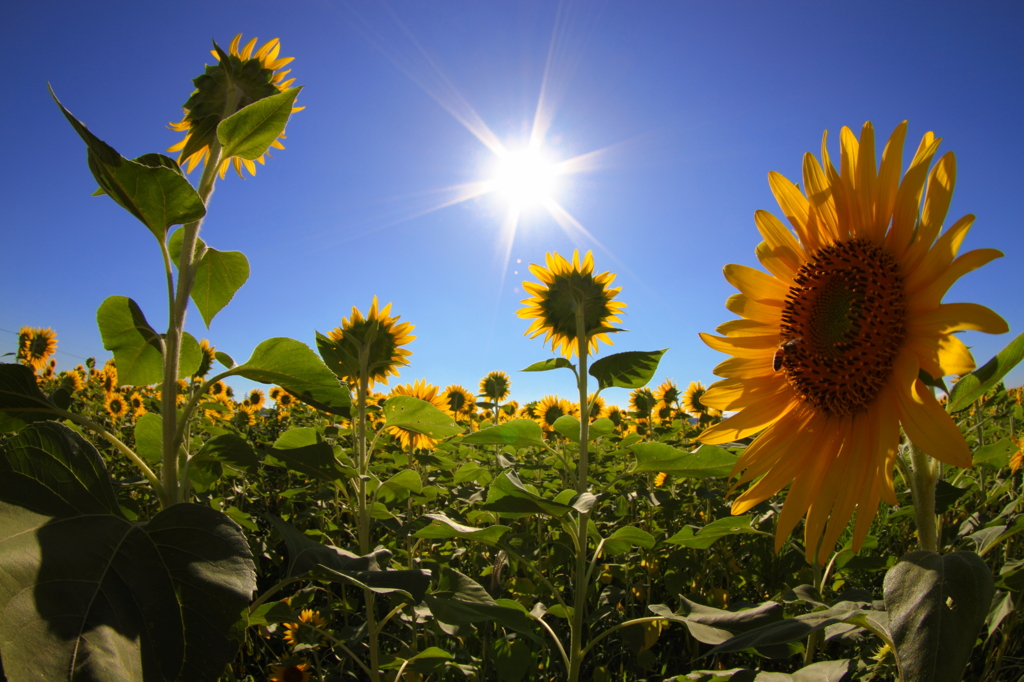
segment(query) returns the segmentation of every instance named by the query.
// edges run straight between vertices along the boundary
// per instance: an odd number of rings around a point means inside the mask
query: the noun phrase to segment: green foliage
[[[957,412],[965,408],[992,388],[996,387],[1006,374],[1024,359],[1024,334],[1020,334],[1001,351],[984,365],[963,377],[955,384],[949,396],[948,409],[952,412]]]
[[[590,366],[589,374],[598,380],[600,389],[615,387],[634,389],[646,386],[653,378],[661,358],[668,349],[658,351],[645,352],[633,351],[619,353],[607,356],[596,361]]]
[[[124,296],[111,296],[104,300],[97,312],[97,322],[105,349],[113,352],[117,365],[119,382],[125,385],[144,385],[160,383],[163,377],[164,338],[151,327],[136,302]],[[178,376],[179,379],[189,376],[199,368],[202,356],[198,342],[186,332],[182,337]]]
[[[225,157],[238,157],[249,160],[255,160],[264,154],[270,146],[284,131],[296,98],[301,90],[301,85],[261,99],[246,106],[232,115],[220,122],[217,128],[217,136],[223,148]]]

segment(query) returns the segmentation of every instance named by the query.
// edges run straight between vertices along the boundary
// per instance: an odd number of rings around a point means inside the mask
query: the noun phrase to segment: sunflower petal
[[[709,444],[720,444],[736,441],[760,431],[790,411],[798,404],[796,400],[784,401],[766,400],[746,408],[737,414],[707,429],[698,437],[701,442]]]
[[[743,294],[735,294],[726,301],[726,308],[732,312],[745,318],[768,324],[778,324],[781,318],[782,308],[778,306],[770,305],[751,300]]]
[[[942,299],[948,290],[959,278],[968,273],[983,266],[989,262],[1004,255],[1001,251],[994,249],[977,249],[958,256],[942,274],[930,284],[920,291],[914,294],[908,302],[908,310],[913,313],[918,311],[934,309],[940,305]]]
[[[912,296],[914,292],[934,281],[947,269],[956,256],[962,243],[973,223],[975,216],[968,214],[959,220],[942,234],[916,267],[911,267],[908,262],[906,269],[911,273],[906,277],[904,284],[906,291]]]
[[[725,265],[723,270],[726,280],[740,291],[753,300],[764,302],[772,302],[781,305],[788,294],[789,288],[778,279],[756,269],[736,264]]]
[[[1009,331],[1008,325],[1002,317],[987,307],[972,303],[951,303],[939,305],[936,309],[910,314],[907,325],[908,333],[913,336],[928,336],[948,333],[959,330],[979,331],[991,334],[1001,334]]]
[[[883,152],[882,159],[877,180],[878,196],[875,212],[875,230],[877,235],[884,235],[891,220],[900,182],[900,175],[902,168],[902,152],[905,140],[907,121],[902,121],[891,134]]]
[[[972,464],[971,454],[962,434],[952,419],[938,403],[931,391],[917,376],[917,362],[908,351],[901,351],[894,368],[892,379],[892,389],[895,393],[897,410],[901,423],[911,442],[929,455],[945,463],[968,469]]]

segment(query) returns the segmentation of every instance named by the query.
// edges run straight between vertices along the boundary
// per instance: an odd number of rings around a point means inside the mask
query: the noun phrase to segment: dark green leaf
[[[149,325],[137,303],[129,298],[121,296],[110,296],[102,303],[97,312],[97,322],[105,349],[113,352],[117,368],[119,382],[123,385],[148,385],[161,382],[163,378],[163,341],[160,335]]]
[[[218,461],[237,471],[253,474],[257,472],[259,460],[254,450],[247,440],[235,434],[228,433],[215,436],[205,443],[194,459]]]
[[[600,390],[610,387],[635,388],[640,388],[648,384],[654,376],[661,358],[668,349],[664,349],[660,351],[644,352],[634,351],[618,353],[604,357],[594,362],[589,369],[589,374],[598,380]]]
[[[694,638],[705,644],[717,645],[730,640],[735,632],[746,632],[782,621],[784,608],[782,604],[770,601],[755,607],[728,611],[701,605],[682,597],[681,601],[684,613],[675,613],[665,605],[657,604],[648,607],[651,612],[672,621],[683,623]]]
[[[407,594],[418,603],[422,600],[430,582],[430,573],[419,570],[384,570],[392,555],[390,551],[382,549],[365,556],[358,556],[340,548],[316,542],[290,524],[271,514],[263,514],[283,538],[288,549],[289,561],[287,575],[291,577],[306,576],[337,582],[349,582],[379,593],[401,592]]]
[[[456,625],[493,621],[537,641],[542,641],[537,636],[526,612],[510,606],[502,606],[494,600],[479,583],[451,568],[443,567],[437,589],[426,596],[425,602],[436,619],[444,623]]]
[[[653,548],[656,542],[654,536],[647,532],[632,526],[623,526],[618,528],[610,535],[605,539],[604,550],[607,554],[619,554],[627,552],[631,547],[636,546],[649,550]]]
[[[1015,443],[1007,437],[997,442],[983,446],[977,449],[973,454],[973,462],[974,466],[982,466],[997,470],[1007,466],[1012,455],[1018,449]]]
[[[723,448],[712,445],[703,445],[692,454],[661,443],[651,442],[631,444],[628,448],[636,457],[636,464],[631,472],[662,472],[671,473],[675,476],[701,479],[711,477],[725,477],[729,475],[738,457]]]
[[[563,516],[573,510],[572,506],[549,500],[527,489],[518,478],[514,471],[506,470],[493,481],[488,489],[487,500],[479,508],[497,512],[502,516],[514,518],[521,516],[540,513],[558,517]]]
[[[431,539],[445,539],[455,537],[483,542],[492,545],[497,543],[503,535],[511,530],[509,526],[499,525],[492,525],[485,528],[477,528],[457,523],[443,514],[426,514],[422,518],[429,519],[431,524],[421,529],[413,535],[418,538]]]
[[[28,367],[18,364],[0,363],[0,433],[20,429],[29,423],[57,418],[53,411],[55,407],[47,397],[40,391],[34,374]]]
[[[991,605],[994,592],[994,581],[988,565],[974,553],[959,551],[944,555],[927,551],[914,551],[903,556],[898,564],[886,574],[884,584],[885,603],[889,618],[891,635],[904,678],[908,680],[959,681],[971,655],[975,641]]]
[[[281,435],[275,443],[271,454],[274,458],[284,462],[289,469],[303,473],[326,482],[334,482],[344,477],[344,472],[334,454],[333,447],[322,440],[316,429],[309,427],[293,428]]]
[[[163,456],[163,420],[159,414],[148,412],[137,419],[134,429],[136,445],[136,453],[141,457],[151,463],[159,463]]]
[[[575,371],[575,365],[564,358],[553,358],[546,360],[537,362],[519,371],[528,372],[532,372],[547,371],[559,368],[569,368]]]
[[[997,384],[1012,369],[1024,358],[1024,332],[1013,340],[1001,351],[983,366],[964,376],[954,385],[949,397],[947,409],[952,413],[964,409]]]
[[[261,99],[247,106],[220,122],[217,128],[217,136],[223,148],[223,158],[238,157],[249,160],[254,160],[263,155],[274,141],[284,132],[296,98],[302,88],[299,86]]]
[[[282,601],[275,602],[267,602],[261,605],[248,615],[248,622],[250,626],[255,625],[265,625],[275,623],[280,623],[295,622],[299,618],[292,610],[289,605]]]
[[[259,344],[248,361],[228,371],[229,375],[238,375],[265,384],[276,384],[285,389],[295,397],[317,409],[333,414],[348,415],[351,402],[348,389],[340,384],[335,376],[306,344],[287,338],[271,338]]]
[[[700,529],[695,533],[691,527],[687,526],[671,537],[666,539],[666,543],[687,547],[701,549],[706,549],[723,537],[741,534],[753,534],[769,536],[771,534],[751,528],[752,516],[727,517],[716,520]]]
[[[957,487],[943,480],[939,480],[936,485],[935,494],[935,513],[940,514],[944,513],[961,497],[969,491],[967,489]]]
[[[510,445],[517,448],[534,446],[539,447],[544,447],[543,434],[541,427],[534,421],[530,419],[517,419],[469,434],[462,439],[462,443],[478,445]]]
[[[215,680],[238,652],[240,616],[255,588],[255,574],[247,541],[234,522],[205,505],[180,504],[165,509],[145,525],[129,522],[121,515],[98,454],[92,446],[61,424],[30,425],[2,448],[5,471],[0,477],[0,613],[9,634],[0,645],[5,671],[10,679],[83,680]]]
[[[131,161],[121,156],[111,147],[95,136],[61,104],[51,88],[50,94],[72,126],[87,145],[90,170],[103,191],[143,223],[162,244],[171,225],[188,223],[201,219],[206,213],[205,205],[199,195],[184,176],[173,160],[158,154],[148,154]]]

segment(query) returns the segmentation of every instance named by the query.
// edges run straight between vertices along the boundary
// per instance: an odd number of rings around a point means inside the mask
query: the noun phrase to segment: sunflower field
[[[374,298],[309,345],[287,337],[264,340],[241,362],[183,330],[190,305],[208,325],[250,276],[246,256],[206,245],[212,192],[229,170],[252,175],[281,140],[299,94],[276,39],[259,46],[238,36],[194,82],[173,152],[125,159],[52,97],[88,149],[88,167],[103,193],[134,215],[157,239],[168,285],[168,330],[156,331],[135,301],[119,294],[105,299],[96,314],[100,337],[111,356],[58,367],[54,330],[24,327],[0,373],[0,664],[8,680],[185,681],[669,681],[1018,680],[1024,677],[1024,505],[1021,501],[1023,392],[1001,381],[1024,356],[1024,334],[979,367],[956,331],[1008,332],[1007,322],[983,305],[942,302],[954,281],[1002,254],[991,248],[959,253],[974,216],[945,223],[955,181],[955,160],[929,132],[904,169],[905,123],[890,135],[878,161],[871,123],[858,136],[844,127],[838,170],[826,154],[805,156],[801,186],[773,172],[769,183],[787,223],[765,210],[755,214],[761,270],[726,264],[725,277],[739,291],[726,305],[736,315],[702,340],[726,355],[711,386],[677,384],[657,372],[664,350],[607,352],[627,301],[610,272],[597,272],[592,254],[547,254],[524,284],[523,332],[548,344],[552,355],[525,368],[497,368],[471,387],[408,380],[414,324]],[[520,404],[512,387],[515,372],[555,372],[565,383],[564,393]],[[611,406],[601,394],[611,387],[630,389],[629,404]],[[232,376],[266,386],[236,393]]]

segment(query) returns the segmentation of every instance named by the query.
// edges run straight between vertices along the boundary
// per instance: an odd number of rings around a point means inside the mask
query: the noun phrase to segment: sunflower
[[[333,368],[336,373],[351,384],[358,386],[361,371],[366,371],[370,388],[376,380],[388,385],[388,376],[398,376],[398,367],[408,365],[408,357],[413,353],[402,347],[416,338],[410,334],[415,326],[407,322],[398,324],[399,317],[390,315],[391,302],[378,311],[378,300],[375,295],[365,319],[357,308],[353,307],[351,317],[342,319],[342,326],[331,331],[326,339],[318,335],[318,345],[336,358],[338,366]],[[366,367],[362,367],[361,362],[366,362]]]
[[[567,400],[554,395],[547,395],[537,405],[535,409],[536,413],[535,421],[547,432],[554,432],[554,422],[560,417],[564,415],[571,415],[574,411],[574,405]]]
[[[691,382],[683,395],[682,402],[683,409],[689,414],[695,416],[699,416],[708,412],[709,408],[702,403],[701,400],[707,390],[702,383],[698,381]]]
[[[269,399],[278,402],[281,396],[287,392],[283,389],[277,386],[275,386],[269,389],[268,394]]]
[[[623,414],[621,410],[618,406],[613,405],[607,407],[605,416],[618,428],[622,426],[623,422]]]
[[[535,264],[529,266],[530,271],[542,283],[524,282],[522,287],[533,296],[520,302],[528,306],[519,310],[517,314],[521,318],[534,320],[525,334],[533,338],[545,333],[545,343],[551,339],[553,352],[560,347],[564,357],[570,358],[578,353],[577,309],[581,310],[590,354],[597,353],[598,341],[613,345],[606,332],[612,331],[611,324],[621,322],[618,315],[626,304],[612,300],[622,288],[608,288],[615,278],[613,273],[607,272],[594,276],[592,254],[588,250],[581,264],[577,249],[571,264],[558,253],[546,253],[546,268]]]
[[[30,367],[33,371],[38,372],[46,367],[48,359],[55,353],[57,346],[57,340],[55,332],[50,328],[38,328],[22,327],[19,332],[19,345],[17,355],[17,360]]]
[[[639,418],[645,418],[650,416],[655,407],[657,402],[652,391],[649,388],[644,387],[632,390],[629,399],[630,406]]]
[[[442,397],[445,404],[444,410],[457,419],[461,416],[470,417],[476,410],[475,397],[466,389],[460,385],[449,385],[445,390]]]
[[[250,104],[289,89],[295,79],[284,80],[290,70],[278,71],[295,58],[278,58],[280,44],[277,38],[270,40],[253,53],[258,39],[252,39],[239,51],[241,34],[237,34],[231,43],[228,54],[224,55],[219,46],[211,53],[219,62],[213,66],[206,66],[205,73],[193,80],[196,89],[184,105],[184,116],[181,122],[168,124],[170,128],[179,132],[186,132],[185,139],[166,150],[179,152],[178,162],[190,174],[198,164],[208,160],[219,122]],[[232,161],[239,176],[243,177],[241,170],[243,165],[254,176],[257,170],[253,161],[236,157],[221,159],[218,171],[222,179]],[[286,136],[282,135],[270,145],[278,149],[285,148],[279,141]],[[291,114],[300,111],[305,107],[292,107]],[[261,164],[265,163],[263,154],[255,160]]]
[[[241,425],[248,426],[254,426],[256,423],[256,415],[260,410],[246,400],[239,404],[236,416]]]
[[[87,384],[86,379],[83,373],[76,369],[68,372],[65,374],[70,385],[75,392],[83,390]]]
[[[662,487],[666,482],[669,475],[665,472],[659,472],[654,479],[654,487]]]
[[[607,408],[603,399],[598,395],[591,393],[588,397],[589,406],[590,404],[588,415],[591,422],[603,417],[607,416]]]
[[[134,417],[137,418],[141,416],[147,412],[142,396],[137,392],[132,392],[128,399],[128,405]]]
[[[673,406],[678,404],[682,396],[682,394],[675,382],[670,379],[666,379],[654,392],[655,401],[666,403]]]
[[[263,406],[265,402],[264,392],[258,388],[252,388],[246,395],[245,401],[252,407],[254,413],[259,411]]]
[[[392,397],[401,395],[413,397],[428,402],[442,411],[447,409],[444,395],[438,395],[439,388],[421,379],[412,384],[405,384],[394,387],[388,397]],[[439,441],[425,435],[397,426],[388,427],[388,431],[398,439],[403,449],[409,449],[413,450],[429,448]]]
[[[1024,438],[1010,438],[1017,449],[1008,461],[1008,465],[1011,471],[1011,474],[1015,474],[1021,467],[1022,463],[1024,463]]]
[[[285,643],[293,647],[301,643],[316,645],[326,643],[321,634],[309,627],[310,626],[323,630],[327,624],[320,612],[309,609],[302,609],[298,622],[284,624],[285,631],[283,637]]]
[[[504,371],[492,371],[481,380],[479,387],[481,396],[487,398],[490,403],[498,403],[506,399],[510,395],[511,382],[510,378]]]
[[[129,409],[128,403],[119,393],[111,393],[106,395],[104,406],[106,411],[110,417],[117,419],[127,414]]]
[[[902,429],[914,444],[941,461],[961,467],[971,467],[971,454],[962,434],[921,377],[922,371],[935,378],[970,372],[976,365],[965,345],[951,332],[966,329],[995,333],[1007,332],[1007,322],[986,307],[969,303],[941,304],[944,294],[959,277],[1003,254],[991,248],[956,255],[975,217],[966,215],[939,236],[955,183],[955,158],[948,152],[928,171],[940,141],[927,132],[901,181],[901,158],[906,125],[903,121],[890,137],[877,170],[872,124],[865,123],[859,140],[846,127],[842,128],[840,171],[831,165],[823,139],[821,166],[811,154],[804,155],[803,183],[808,195],[777,173],[769,173],[769,183],[796,236],[769,212],[757,211],[754,221],[765,240],[755,251],[769,274],[741,265],[725,266],[725,277],[742,292],[729,298],[727,307],[742,318],[719,326],[722,336],[700,335],[710,347],[733,355],[714,370],[725,379],[712,385],[700,399],[701,405],[740,413],[704,431],[699,440],[712,444],[728,443],[762,432],[734,465],[741,484],[760,479],[733,502],[732,514],[740,514],[792,483],[777,525],[777,550],[803,517],[806,556],[823,564],[857,509],[852,547],[859,550],[882,499],[894,505],[893,468]]]
[[[223,381],[219,380],[209,385],[207,389],[207,393],[214,398],[221,396],[227,396],[227,385]]]
[[[311,675],[311,667],[307,662],[303,661],[294,665],[284,666],[270,666],[272,672],[269,680],[272,682],[308,682]]]
[[[211,345],[207,339],[202,339],[199,344],[202,355],[201,364],[193,376],[202,378],[208,374],[212,367],[215,360],[215,347]]]

